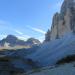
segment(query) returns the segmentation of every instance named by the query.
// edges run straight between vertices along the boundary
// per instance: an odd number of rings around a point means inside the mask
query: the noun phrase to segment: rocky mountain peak
[[[17,40],[18,38],[16,36],[12,35],[9,35],[5,38],[8,40]]]
[[[51,37],[47,37],[48,35],[46,37],[48,38],[45,38],[45,40],[49,38],[51,39],[49,40],[53,40],[61,38],[65,35],[71,32],[73,32],[75,35],[75,0],[64,0],[64,2],[62,4],[61,9],[59,13],[58,12],[54,14],[52,22],[51,30],[49,36]]]
[[[40,41],[34,38],[29,38],[27,41],[27,43],[34,44],[38,44],[36,43],[40,44]]]
[[[61,12],[60,13],[63,17],[66,13],[68,8],[70,10],[74,7],[75,9],[75,0],[64,0],[64,1],[61,7]]]
[[[44,43],[46,40],[46,42],[50,41],[50,35],[51,31],[48,29],[47,33],[45,35],[45,39]]]

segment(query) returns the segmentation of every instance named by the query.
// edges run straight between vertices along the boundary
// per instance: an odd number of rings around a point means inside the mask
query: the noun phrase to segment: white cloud
[[[18,30],[13,30],[20,35],[20,36],[29,38],[30,36],[29,35],[25,35],[24,33]]]
[[[29,28],[33,30],[34,31],[44,34],[46,33],[44,30],[37,28],[29,26],[26,26]]]
[[[22,36],[17,36],[19,39],[27,41],[25,40],[29,39]]]
[[[24,34],[24,32],[21,32],[20,30],[16,29],[14,27],[12,27],[12,24],[9,23],[5,21],[0,20],[0,27],[4,32],[5,30],[11,31],[12,32],[11,34],[13,34],[13,32],[15,32],[15,34],[18,34],[16,35],[19,39],[26,40],[29,38],[33,36],[27,35]],[[27,26],[30,29],[36,32],[39,32],[40,33],[43,34],[43,36],[44,36],[44,35],[46,32],[43,30],[38,28],[32,27],[31,26]],[[0,35],[0,40],[4,38],[7,36],[7,33],[5,34]],[[43,41],[44,37],[38,37],[37,39],[39,39],[40,41]],[[33,37],[34,37],[34,36]]]
[[[25,34],[20,31],[16,30],[14,31],[19,34],[17,37],[22,40],[25,40],[26,42],[27,39],[31,37],[32,36],[27,35],[23,35]],[[44,41],[44,35],[43,36],[36,38],[42,42]],[[42,31],[37,29],[38,28],[33,28],[34,31],[40,32],[44,34],[44,33],[46,33]],[[19,37],[19,35],[20,35],[20,36]]]
[[[26,40],[31,37],[28,35],[26,35],[22,32],[18,30],[13,30],[18,34],[19,34],[17,37],[22,40]]]
[[[21,31],[15,30],[15,32],[21,35],[23,35],[23,33]]]
[[[39,33],[45,34],[45,31],[42,30],[37,28],[33,28],[31,29],[37,32],[41,32]]]

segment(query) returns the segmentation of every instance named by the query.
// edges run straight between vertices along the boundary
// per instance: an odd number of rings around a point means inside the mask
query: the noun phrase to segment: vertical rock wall
[[[49,35],[51,36],[46,38],[47,39],[51,38],[49,39],[52,40],[53,40],[61,38],[65,35],[71,32],[75,33],[75,0],[64,0],[64,1],[61,7],[60,13],[55,13],[55,15],[53,17],[52,25],[51,30]],[[47,36],[48,36],[48,35],[47,34]]]

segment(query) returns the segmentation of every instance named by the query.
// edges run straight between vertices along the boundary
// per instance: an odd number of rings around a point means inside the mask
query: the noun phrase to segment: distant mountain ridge
[[[0,46],[8,46],[12,47],[17,46],[31,46],[36,44],[40,44],[40,41],[36,39],[32,38],[30,38],[26,41],[19,39],[17,39],[19,38],[13,35],[8,35],[7,37],[1,40],[0,41]]]

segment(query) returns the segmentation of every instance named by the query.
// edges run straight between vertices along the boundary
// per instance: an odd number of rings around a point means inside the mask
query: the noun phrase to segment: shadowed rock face
[[[66,57],[65,57],[58,61],[57,62],[56,64],[60,65],[59,64],[61,65],[62,64],[73,62],[75,62],[75,55],[70,55]]]
[[[48,39],[53,40],[61,38],[65,35],[71,32],[75,33],[75,0],[64,0],[64,1],[61,7],[60,13],[56,12],[58,13],[55,13],[55,15],[53,17],[52,25],[51,30],[49,35],[51,35],[45,39]],[[48,36],[48,35],[47,34],[47,36]]]
[[[46,42],[50,41],[50,35],[51,31],[49,29],[45,35],[45,39],[44,42]]]

